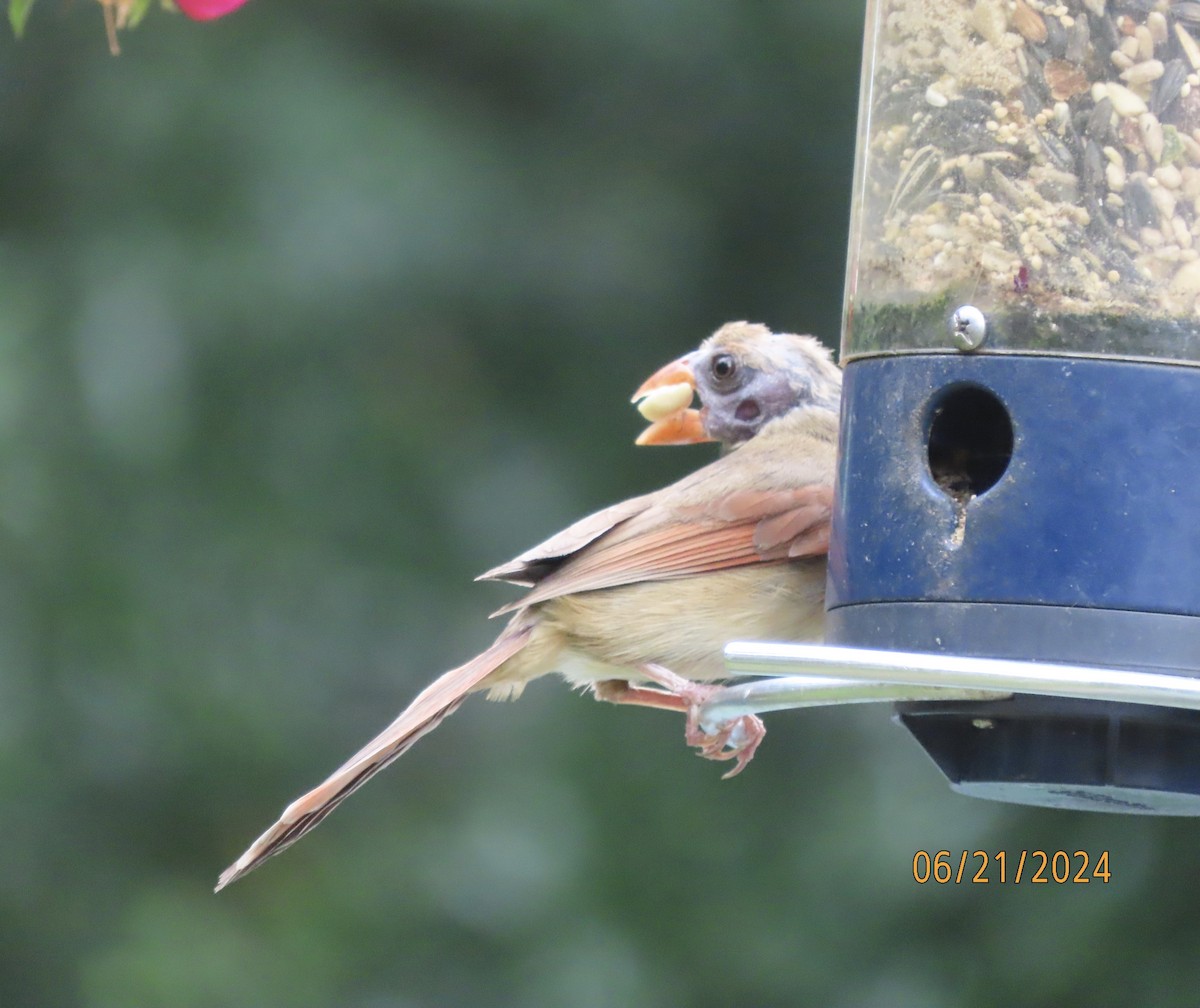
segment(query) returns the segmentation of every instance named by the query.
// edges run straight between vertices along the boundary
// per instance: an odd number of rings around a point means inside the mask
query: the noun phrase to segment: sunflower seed
[[[1200,69],[1200,47],[1193,37],[1180,22],[1174,25],[1175,34],[1186,59],[1190,66],[1194,70]]]
[[[1080,17],[1075,22],[1068,34],[1068,39],[1063,57],[1070,62],[1080,64],[1087,60],[1091,48],[1089,23],[1087,17]]]
[[[1175,2],[1170,5],[1170,11],[1171,17],[1178,21],[1191,25],[1200,25],[1200,4],[1191,0],[1180,0],[1180,2]]]
[[[1183,60],[1176,58],[1165,63],[1162,74],[1155,83],[1148,103],[1150,111],[1161,118],[1179,96],[1181,88],[1186,81],[1188,72]]]

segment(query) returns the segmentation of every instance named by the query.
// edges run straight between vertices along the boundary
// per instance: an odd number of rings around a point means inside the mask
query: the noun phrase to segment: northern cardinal
[[[437,679],[392,723],[321,784],[289,805],[277,822],[219,877],[218,891],[309,832],[347,796],[439,724],[472,692],[487,690],[492,699],[516,698],[530,680],[556,670],[573,685],[590,687],[599,699],[693,712],[703,693],[697,682],[724,676],[723,646],[732,639],[820,640],[841,377],[827,350],[812,337],[773,333],[764,326],[739,322],[725,325],[692,353],[662,369],[638,391],[644,395],[682,380],[697,389],[702,410],[674,410],[671,440],[718,440],[734,450],[675,484],[596,512],[479,579],[507,581],[530,588],[526,596],[493,614],[513,613],[508,624],[488,650]],[[737,758],[739,770],[754,752],[763,731],[757,718],[749,717],[706,734],[689,718],[688,739],[711,758]],[[665,686],[665,690],[630,684],[647,682]]]

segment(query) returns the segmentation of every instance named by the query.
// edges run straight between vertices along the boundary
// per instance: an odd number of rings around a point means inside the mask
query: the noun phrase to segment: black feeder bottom
[[[831,551],[826,642],[844,646],[1028,660],[1200,676],[1200,391],[1200,368],[1134,361],[994,354],[956,355],[933,353],[852,360],[845,369],[841,463]],[[987,703],[914,703],[897,705],[896,718],[922,745],[958,791],[966,795],[1055,808],[1157,815],[1200,815],[1200,711],[1024,695]]]
[[[896,704],[895,719],[913,734],[949,780],[952,789],[967,796],[1053,808],[1133,814],[1200,816],[1200,712],[1025,696],[1006,701],[967,705]]]

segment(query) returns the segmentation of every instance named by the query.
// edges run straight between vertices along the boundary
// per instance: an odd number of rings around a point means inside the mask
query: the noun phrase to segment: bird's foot
[[[608,702],[646,706],[683,712],[686,716],[685,740],[688,745],[697,747],[701,756],[707,759],[721,761],[736,760],[736,765],[721,778],[727,779],[740,773],[754,756],[766,733],[766,727],[756,715],[746,715],[730,720],[710,729],[701,724],[698,713],[700,706],[720,687],[691,681],[659,665],[647,664],[640,667],[644,675],[663,689],[633,687],[625,681],[611,680],[595,683],[592,689],[597,698]]]
[[[699,747],[699,755],[712,760],[736,760],[734,767],[722,775],[722,779],[728,779],[740,773],[753,758],[766,733],[766,727],[760,718],[754,715],[744,715],[724,723],[714,731],[706,731],[701,727],[694,709],[689,712],[685,736],[686,743]]]
[[[735,766],[721,777],[727,779],[739,774],[753,758],[766,733],[766,729],[761,719],[754,715],[746,715],[730,720],[712,728],[702,725],[699,718],[699,707],[722,686],[697,683],[680,676],[665,667],[650,663],[645,665],[641,669],[646,676],[685,703],[687,718],[684,741],[699,749],[699,755],[707,759],[721,761],[736,760]]]

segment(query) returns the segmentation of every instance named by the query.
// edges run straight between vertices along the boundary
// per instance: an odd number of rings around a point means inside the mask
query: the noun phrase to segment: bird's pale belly
[[[563,650],[555,668],[573,683],[584,684],[607,678],[638,679],[637,667],[650,660],[692,680],[706,680],[724,677],[723,647],[731,640],[815,641],[822,637],[825,564],[822,558],[785,563],[758,565],[689,578],[642,583],[575,594],[548,601],[539,607],[542,620],[560,634]]]

